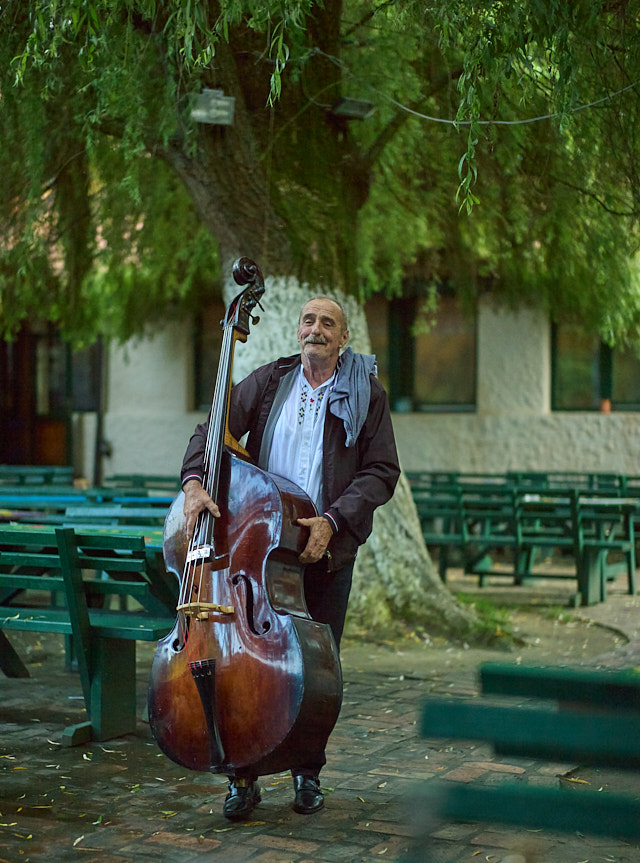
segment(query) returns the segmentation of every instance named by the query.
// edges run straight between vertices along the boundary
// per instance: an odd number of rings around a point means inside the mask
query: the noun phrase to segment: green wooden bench
[[[488,481],[472,480],[462,481],[456,480],[447,484],[443,480],[430,488],[413,489],[412,493],[420,520],[424,539],[428,548],[437,548],[440,577],[446,581],[446,571],[450,561],[450,550],[456,549],[466,573],[478,575],[481,587],[488,576],[493,574],[512,577],[520,584],[521,573],[529,572],[535,553],[529,548],[519,548],[514,488],[509,484],[492,480]],[[514,574],[493,568],[493,555],[497,552],[502,553],[506,550],[511,552],[515,562]]]
[[[486,662],[480,668],[482,699],[471,701],[448,698],[430,698],[423,708],[421,730],[423,737],[487,742],[501,758],[520,758],[584,765],[607,766],[630,771],[640,771],[640,670],[597,670],[578,667],[528,667]],[[511,780],[497,787],[434,781],[422,793],[423,802],[442,819],[505,823],[535,828],[576,831],[632,839],[640,839],[640,799],[638,795],[589,791],[572,792],[559,788],[542,788]]]
[[[14,465],[0,464],[0,485],[8,484],[29,485],[44,485],[49,484],[72,485],[74,478],[73,466],[63,465],[46,466],[32,465]]]
[[[23,494],[2,494],[3,489],[0,485],[0,523],[6,524],[16,522],[34,522],[42,524],[61,524],[66,507],[79,500],[78,496],[62,494],[44,495],[39,491],[35,493],[30,489],[29,493]]]
[[[421,526],[422,535],[427,546],[430,550],[438,548],[438,567],[441,580],[446,581],[447,569],[450,563],[450,549],[464,550],[468,544],[468,532],[462,504],[462,494],[459,486],[455,483],[436,487],[429,490],[417,490],[412,493]]]
[[[540,552],[546,548],[552,552],[560,551],[571,554],[577,561],[580,555],[576,546],[573,525],[575,510],[572,493],[568,490],[520,488],[507,485],[472,485],[463,487],[462,497],[469,538],[476,548],[475,560],[471,560],[464,571],[478,575],[479,585],[483,586],[490,575],[512,578],[515,584],[522,584],[526,578],[559,577],[577,578],[577,572],[570,574],[560,572],[546,573],[533,573],[533,567]],[[512,570],[492,569],[491,554],[497,550],[509,552],[512,560]]]
[[[514,579],[516,584],[522,584],[527,578],[568,578],[580,581],[580,566],[582,549],[575,531],[575,521],[577,509],[577,493],[572,490],[530,487],[518,487],[514,492],[514,519],[517,555],[514,560]],[[563,569],[535,573],[533,569],[541,553],[546,551],[551,556],[570,557],[574,564],[574,572],[568,572]],[[573,603],[579,604],[579,586]]]
[[[625,476],[620,474],[608,472],[556,471],[509,471],[506,476],[516,487],[523,488],[527,486],[538,488],[576,489],[588,491],[613,491],[620,492],[624,490],[625,482]]]
[[[426,491],[444,484],[448,486],[457,482],[458,472],[436,471],[407,471],[406,474],[411,490]]]
[[[465,567],[465,572],[478,575],[480,585],[484,583],[485,576],[492,571],[492,554],[515,549],[516,537],[514,514],[514,491],[510,484],[503,482],[466,482],[462,485],[462,499],[470,546]]]
[[[49,484],[38,486],[25,484],[21,485],[10,485],[0,484],[0,497],[5,498],[21,499],[30,498],[37,499],[42,498],[46,501],[50,497],[62,496],[80,502],[84,501],[96,503],[105,502],[135,502],[146,503],[149,499],[153,502],[160,501],[170,502],[175,496],[168,491],[155,490],[144,486],[137,487],[129,485],[123,486],[93,486],[84,488],[57,484]]]
[[[117,474],[105,478],[104,482],[105,486],[115,485],[120,488],[125,488],[129,487],[138,488],[143,488],[149,490],[162,490],[176,493],[180,490],[181,486],[180,478],[176,475],[141,474],[135,473],[133,474]]]
[[[515,540],[513,525],[513,489],[499,482],[460,481],[456,479],[452,482],[439,481],[430,488],[414,488],[412,494],[421,524],[423,537],[428,548],[438,548],[438,565],[440,577],[445,581],[447,569],[451,562],[451,551],[456,550],[466,572],[482,574],[490,565],[489,553],[498,548],[513,547]]]
[[[574,519],[574,529],[576,533],[576,543],[581,549],[582,589],[584,605],[606,600],[608,579],[618,569],[623,568],[627,576],[627,590],[630,595],[636,594],[635,570],[636,566],[636,551],[635,520],[640,510],[638,502],[615,495],[605,495],[599,492],[595,498],[592,492],[578,492],[576,502],[576,513]],[[618,564],[611,562],[609,557],[612,553],[620,559]]]
[[[143,524],[151,526],[163,526],[169,506],[163,500],[158,503],[153,503],[154,499],[150,498],[143,504],[129,505],[125,503],[83,504],[72,505],[65,508],[64,523],[69,524],[80,521],[84,524],[127,525]]]
[[[63,511],[67,506],[76,504],[86,498],[84,495],[80,496],[71,489],[67,492],[61,493],[48,493],[43,489],[34,490],[30,488],[24,493],[5,493],[3,487],[0,486],[0,507],[5,508],[30,509],[38,509],[56,511]]]
[[[15,521],[49,523],[61,523],[69,520],[64,518],[68,509],[72,518],[81,517],[81,509],[91,521],[98,517],[110,518],[112,522],[121,522],[120,513],[125,509],[133,521],[140,521],[143,509],[148,509],[155,520],[161,511],[166,513],[175,496],[170,494],[157,492],[144,488],[98,487],[87,489],[59,486],[0,486],[0,522]]]
[[[476,574],[482,587],[489,576],[513,578],[514,584],[522,584],[528,579],[563,578],[576,580],[576,591],[571,600],[573,605],[590,605],[606,600],[607,581],[622,568],[626,571],[629,594],[635,594],[636,543],[635,528],[640,508],[638,500],[620,498],[617,492],[598,492],[563,489],[455,483],[447,488],[413,493],[427,546],[442,547],[440,573],[444,577],[450,547],[459,549],[467,573]],[[562,566],[541,570],[534,567],[544,551],[551,557],[571,561],[573,569]],[[495,569],[492,557],[498,552],[510,554],[512,568]]]
[[[26,677],[29,673],[6,633],[16,630],[53,632],[72,637],[73,651],[80,676],[88,720],[65,729],[62,740],[67,745],[74,745],[91,740],[104,740],[133,732],[136,724],[135,647],[137,641],[157,641],[171,629],[175,621],[175,585],[151,557],[142,537],[136,536],[76,533],[72,528],[57,528],[53,531],[0,530],[0,669],[9,677]],[[123,609],[121,600],[117,610],[111,610],[103,600],[110,596],[136,601],[137,607],[133,612]]]
[[[484,476],[472,480],[467,477],[455,483],[450,492],[459,496],[460,516],[463,526],[459,533],[459,541],[465,573],[478,575],[479,585],[483,585],[487,576],[493,574],[505,575],[505,571],[493,569],[493,559],[496,553],[502,555],[506,550],[514,560],[515,579],[518,583],[518,573],[529,571],[533,556],[530,550],[519,547],[515,501],[515,489],[508,483]],[[428,536],[426,540],[427,545],[432,538]]]
[[[73,496],[36,494],[4,496],[0,491],[0,522],[8,524],[15,523],[42,525],[74,525],[139,526],[145,525],[152,529],[162,528],[172,498],[165,496],[152,496],[140,498],[119,498],[106,502],[98,502],[88,498],[84,500]]]
[[[81,500],[88,499],[93,493],[93,489],[82,488],[70,485],[55,483],[37,484],[10,484],[0,483],[0,494],[2,497],[13,498],[17,497],[24,498],[46,496],[64,496],[73,499]]]
[[[476,574],[482,587],[489,576],[509,577],[521,585],[526,579],[563,578],[576,580],[576,591],[571,600],[573,605],[589,605],[606,600],[607,581],[622,568],[626,569],[629,594],[635,594],[636,545],[639,540],[637,526],[640,522],[640,497],[625,490],[632,478],[611,474],[541,473],[492,475],[437,472],[411,474],[412,493],[427,548],[438,548],[439,575],[445,580],[453,549],[467,573]],[[548,557],[571,560],[573,568],[535,569],[536,562],[545,551]],[[507,551],[513,564],[512,569],[494,568],[493,557]]]
[[[429,489],[443,483],[477,484],[501,483],[514,487],[558,488],[562,489],[575,488],[580,490],[601,492],[614,491],[624,493],[627,489],[640,488],[640,476],[605,472],[548,470],[526,471],[511,470],[500,473],[428,470],[422,471],[407,471],[406,474],[412,489]]]
[[[606,600],[606,586],[608,578],[622,566],[626,568],[629,594],[635,593],[635,569],[636,563],[634,533],[632,514],[637,510],[635,502],[622,500],[616,492],[597,492],[574,489],[549,489],[539,490],[519,488],[516,493],[516,522],[518,530],[518,548],[532,553],[532,558],[543,548],[562,552],[573,559],[574,572],[535,573],[530,570],[518,574],[520,578],[564,577],[577,579],[577,592],[574,598],[574,604],[590,605]],[[620,559],[619,563],[611,564],[609,556],[614,551]]]

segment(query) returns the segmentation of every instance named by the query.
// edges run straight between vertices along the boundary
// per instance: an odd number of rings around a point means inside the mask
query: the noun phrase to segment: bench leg
[[[26,678],[30,677],[29,672],[18,654],[4,632],[0,631],[0,668],[7,677],[16,678]]]
[[[91,741],[102,741],[135,732],[136,723],[136,677],[135,644],[134,640],[94,638],[92,649],[92,670],[90,688],[89,720],[69,727],[64,730],[62,738],[63,745],[70,746],[82,745]]]
[[[537,555],[538,549],[534,546],[523,549],[517,546],[514,552],[515,571],[514,574],[514,584],[521,586],[526,578],[531,577],[532,571]]]
[[[448,554],[449,550],[447,546],[440,546],[438,550],[438,568],[439,576],[442,582],[446,583],[447,578],[448,560]]]
[[[93,739],[91,721],[87,721],[63,729],[62,738],[62,745],[66,747],[81,745],[88,743]]]
[[[95,639],[92,658],[91,703],[91,722],[94,740],[104,740],[134,732],[136,725],[136,680],[135,641],[120,639]]]
[[[636,591],[635,573],[636,565],[635,543],[633,531],[632,529],[629,534],[629,550],[627,554],[628,587],[628,594],[635,595]]]
[[[581,596],[582,605],[593,605],[603,601],[603,561],[601,556],[601,552],[596,549],[583,549],[577,568],[578,582],[578,591]]]
[[[135,728],[135,640],[103,638],[97,636],[92,628],[82,576],[82,569],[73,528],[56,528],[56,539],[60,554],[62,576],[64,580],[72,629],[74,652],[77,661],[91,728],[92,740],[105,740],[132,732]],[[85,730],[77,729],[66,735],[73,743],[85,734]]]

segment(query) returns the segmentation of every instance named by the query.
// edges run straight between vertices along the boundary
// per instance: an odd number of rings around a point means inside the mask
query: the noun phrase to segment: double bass
[[[247,768],[257,775],[275,773],[305,763],[311,751],[323,746],[337,720],[343,694],[339,657],[329,626],[312,620],[306,608],[303,590],[303,568],[298,559],[309,533],[296,520],[317,515],[313,502],[296,484],[253,465],[246,451],[231,435],[228,425],[233,357],[236,341],[246,342],[251,324],[260,320],[251,314],[264,292],[264,281],[257,263],[242,257],[234,263],[233,277],[243,289],[229,305],[222,322],[223,340],[206,441],[204,488],[218,505],[221,515],[215,519],[207,509],[199,515],[192,538],[187,535],[183,491],[172,503],[165,522],[163,548],[165,567],[178,578],[179,594],[174,629],[158,643],[152,667],[148,702],[150,727],[161,750],[175,762],[190,769],[232,775]]]

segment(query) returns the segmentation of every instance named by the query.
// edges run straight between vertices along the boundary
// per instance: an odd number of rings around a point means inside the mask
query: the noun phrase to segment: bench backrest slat
[[[62,568],[65,564],[76,568],[80,578],[85,577],[93,593],[129,595],[139,600],[144,599],[153,613],[168,613],[171,599],[164,584],[158,585],[158,598],[149,573],[149,555],[143,536],[137,536],[76,533],[73,528],[56,528],[55,531],[39,531],[0,529],[0,585],[17,590],[34,590],[54,592],[64,588]],[[117,576],[117,580],[111,578],[101,581],[88,575],[91,571]],[[140,581],[122,580],[122,575],[139,576]],[[66,549],[64,560],[61,552]]]

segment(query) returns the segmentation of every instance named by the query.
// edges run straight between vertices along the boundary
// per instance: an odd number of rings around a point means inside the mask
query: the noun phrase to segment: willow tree
[[[114,332],[142,326],[152,311],[192,293],[203,272],[216,276],[216,248],[225,267],[240,250],[259,260],[268,275],[335,287],[356,295],[360,286],[400,290],[403,277],[417,262],[429,278],[449,278],[475,292],[482,276],[490,276],[497,298],[543,302],[561,315],[577,308],[593,326],[604,323],[621,336],[633,329],[637,303],[632,293],[638,199],[638,81],[640,77],[638,0],[616,2],[537,0],[527,4],[462,0],[384,0],[376,4],[354,0],[224,0],[186,3],[151,0],[4,0],[0,5],[1,200],[5,243],[1,260],[5,333],[32,310],[89,334],[116,304],[136,312],[107,321]],[[193,98],[206,87],[236,100],[231,126],[197,124],[192,117]],[[345,96],[368,100],[376,110],[366,121],[349,118],[340,102]],[[116,296],[104,303],[105,276]],[[149,301],[129,299],[143,285]]]
[[[629,260],[635,249],[635,206],[626,185],[635,164],[636,3],[522,4],[388,0],[375,5],[355,0],[196,0],[34,0],[0,0],[0,93],[3,245],[0,274],[5,332],[13,331],[31,314],[54,320],[67,333],[88,341],[98,330],[124,337],[153,317],[186,306],[241,254],[257,259],[266,275],[271,317],[264,316],[249,365],[273,356],[287,327],[281,316],[310,291],[402,290],[403,277],[413,272],[426,281],[451,280],[470,303],[489,283],[497,299],[543,303],[562,312],[574,309],[577,290],[581,312],[593,325],[624,338],[637,328],[639,303]],[[373,539],[361,557],[356,605],[364,618],[417,618],[463,630],[470,622],[433,575],[404,483],[394,502],[379,514]],[[193,115],[194,98],[205,89],[221,91],[235,106],[232,125],[199,124]],[[345,114],[345,97],[367,102],[376,112],[362,121]],[[612,97],[592,110],[579,110],[604,94]],[[524,110],[550,119],[529,125]],[[601,299],[604,282],[611,288],[607,304]],[[593,273],[593,288],[585,286],[584,273]],[[366,350],[366,332],[356,346]]]
[[[640,296],[638,251],[640,206],[640,4],[636,2],[561,2],[538,0],[526,3],[462,0],[425,3],[417,0],[404,5],[405,36],[411,22],[420,34],[432,33],[421,56],[422,82],[414,89],[406,87],[407,62],[380,64],[391,71],[384,84],[383,71],[367,78],[378,83],[367,92],[377,97],[388,123],[377,131],[365,124],[360,129],[377,151],[376,178],[360,216],[361,280],[370,286],[402,289],[403,279],[417,271],[426,282],[450,282],[470,304],[485,290],[498,302],[513,308],[525,304],[544,308],[552,320],[577,322],[612,343],[640,343]],[[394,46],[387,30],[386,41],[390,53]]]

